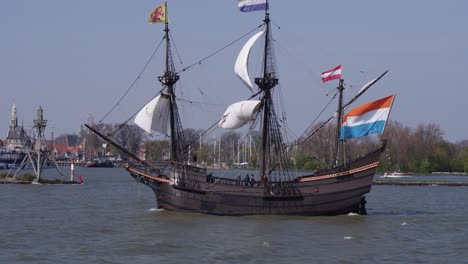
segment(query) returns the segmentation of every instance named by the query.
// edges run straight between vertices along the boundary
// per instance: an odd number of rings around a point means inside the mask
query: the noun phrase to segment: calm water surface
[[[163,211],[157,210],[153,193],[147,186],[138,184],[122,169],[78,168],[77,172],[86,180],[84,185],[0,185],[1,212],[0,217],[0,263],[468,263],[468,187],[418,186],[374,186],[367,198],[369,216],[347,215],[332,217],[308,217],[268,216],[224,217]],[[51,170],[47,174],[55,176],[55,171]],[[460,177],[454,180],[468,179]]]

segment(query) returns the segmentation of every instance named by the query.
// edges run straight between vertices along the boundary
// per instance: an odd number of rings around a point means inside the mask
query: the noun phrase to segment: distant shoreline
[[[433,172],[430,174],[435,175],[441,175],[458,176],[468,176],[468,173],[460,172]]]
[[[468,182],[458,182],[438,181],[422,181],[402,180],[374,180],[372,185],[385,185],[406,186],[468,186]]]
[[[58,179],[40,179],[39,182],[39,184],[81,184],[80,182],[74,181],[70,181]],[[34,181],[28,181],[15,179],[11,177],[8,177],[4,178],[0,178],[0,184],[34,184]]]

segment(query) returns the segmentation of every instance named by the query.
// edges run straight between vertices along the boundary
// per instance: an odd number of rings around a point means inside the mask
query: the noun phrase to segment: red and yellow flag
[[[163,3],[150,13],[149,16],[148,20],[149,24],[153,24],[158,22],[165,23],[166,21],[166,3]]]

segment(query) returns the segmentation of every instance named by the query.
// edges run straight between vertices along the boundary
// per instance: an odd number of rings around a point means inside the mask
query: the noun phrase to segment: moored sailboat
[[[170,139],[170,161],[162,166],[154,166],[126,151],[136,162],[127,164],[126,169],[136,180],[148,186],[154,191],[158,207],[169,210],[224,215],[286,214],[291,215],[333,215],[354,212],[365,213],[364,195],[370,191],[380,155],[386,144],[381,144],[368,154],[351,161],[346,161],[338,159],[340,146],[348,137],[354,137],[354,132],[362,129],[361,123],[348,124],[345,119],[341,125],[344,109],[358,97],[354,98],[347,104],[342,103],[343,82],[341,78],[338,89],[340,96],[337,118],[338,125],[336,149],[337,162],[326,169],[317,170],[312,174],[298,177],[291,169],[290,154],[282,134],[282,127],[276,112],[273,91],[279,82],[273,54],[268,1],[238,1],[241,11],[265,10],[264,28],[249,39],[242,49],[235,65],[235,71],[244,83],[253,93],[249,99],[230,105],[218,123],[219,128],[236,129],[256,120],[260,126],[260,138],[258,150],[259,166],[256,180],[248,184],[244,181],[231,179],[209,173],[206,168],[190,163],[187,145],[182,128],[182,124],[176,100],[175,85],[179,79],[171,57],[171,41],[167,16],[167,6],[166,2],[153,12],[151,18],[165,24],[166,57],[164,74],[158,78],[164,88],[161,93],[148,103],[136,116],[135,123],[148,132],[155,131],[168,135]],[[247,66],[250,49],[262,35],[264,39],[263,60],[263,74],[255,80],[256,92],[249,76]],[[367,133],[382,133],[386,124],[373,119],[374,129]],[[119,148],[112,140],[93,128],[88,128]],[[389,109],[374,104],[370,112],[385,108],[388,117]],[[384,75],[365,86],[361,94]],[[393,98],[383,98],[393,102]]]
[[[383,175],[384,178],[396,178],[411,177],[415,174],[414,173],[408,172],[402,172],[400,168],[400,159],[399,146],[397,143],[397,158],[396,169],[395,171],[391,171],[390,169],[391,165],[391,160],[390,155],[389,157],[387,153],[388,166],[387,170]]]

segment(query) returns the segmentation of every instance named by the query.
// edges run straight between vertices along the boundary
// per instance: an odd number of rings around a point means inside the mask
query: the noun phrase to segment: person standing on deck
[[[249,185],[249,181],[250,179],[248,174],[247,173],[244,179],[244,183],[247,187]]]

